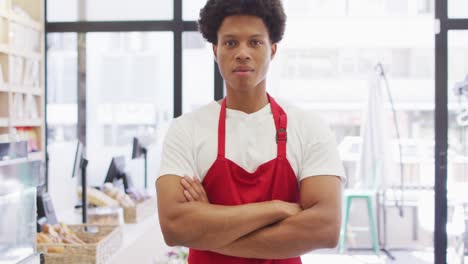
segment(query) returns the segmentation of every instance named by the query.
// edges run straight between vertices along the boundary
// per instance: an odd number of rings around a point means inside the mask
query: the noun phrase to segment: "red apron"
[[[230,160],[225,158],[226,100],[225,98],[222,103],[218,127],[218,153],[217,158],[207,173],[202,183],[208,196],[210,203],[221,205],[237,205],[267,201],[274,200],[280,200],[297,203],[299,200],[299,193],[296,175],[286,157],[286,144],[287,136],[286,132],[287,124],[287,118],[286,114],[280,106],[275,102],[273,98],[267,95],[269,100],[277,132],[276,136],[277,148],[277,157],[261,165],[251,174]],[[300,257],[285,259],[272,260],[252,259],[233,257],[220,254],[209,251],[203,251],[190,249],[188,260],[190,264],[280,264],[301,264]]]

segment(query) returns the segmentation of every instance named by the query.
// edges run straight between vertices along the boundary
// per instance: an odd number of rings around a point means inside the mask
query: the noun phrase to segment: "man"
[[[288,104],[280,105],[266,93],[266,76],[269,64],[276,54],[277,44],[283,36],[285,25],[285,16],[280,0],[209,0],[200,13],[199,25],[201,33],[213,46],[213,52],[226,85],[226,98],[219,102],[213,102],[193,112],[175,119],[168,132],[165,140],[159,178],[156,183],[160,223],[166,243],[170,246],[180,245],[190,247],[189,264],[220,263],[226,264],[235,263],[301,263],[299,255],[315,249],[335,247],[338,239],[340,226],[341,178],[344,174],[332,132],[316,117]]]

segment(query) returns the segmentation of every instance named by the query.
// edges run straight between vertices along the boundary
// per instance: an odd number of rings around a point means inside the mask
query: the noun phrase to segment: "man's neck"
[[[230,109],[241,111],[249,114],[256,112],[261,109],[268,104],[268,100],[265,89],[255,89],[251,92],[237,92],[232,89],[227,88],[226,91],[227,95],[226,96],[226,107]]]

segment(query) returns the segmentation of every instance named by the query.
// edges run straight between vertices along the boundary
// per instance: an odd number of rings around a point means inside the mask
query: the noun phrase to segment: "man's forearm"
[[[284,208],[284,203],[280,201],[265,202],[241,205],[237,206],[223,206],[197,202],[185,203],[179,203],[166,223],[162,223],[164,236],[169,245],[181,245],[192,248],[206,250],[211,250],[225,246],[242,237],[256,230],[284,219],[291,215]]]
[[[326,216],[319,210],[314,210],[314,208],[310,208],[296,215],[290,217],[280,222],[253,232],[220,249],[212,251],[222,254],[239,257],[266,259],[281,259],[299,256],[314,249],[323,248],[334,247],[338,238],[340,219],[332,219]]]

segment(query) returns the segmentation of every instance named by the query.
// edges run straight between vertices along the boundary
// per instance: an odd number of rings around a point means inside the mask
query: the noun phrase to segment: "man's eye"
[[[226,46],[231,47],[235,46],[235,41],[226,41],[225,44]]]
[[[251,42],[252,46],[261,46],[263,44],[262,41],[256,40],[252,40]]]

